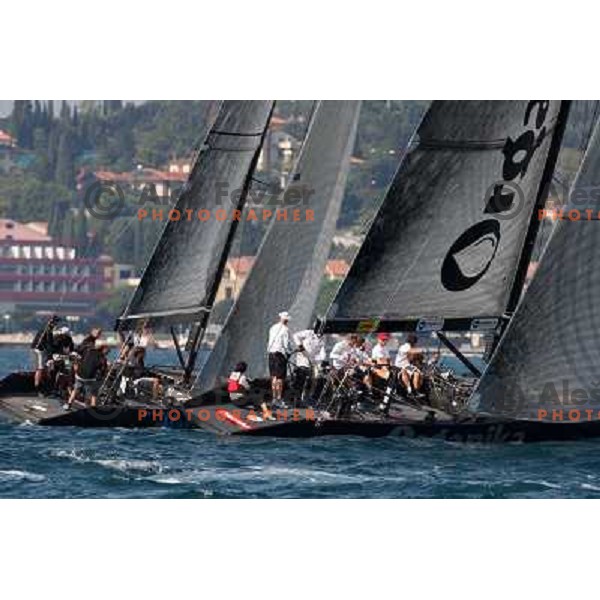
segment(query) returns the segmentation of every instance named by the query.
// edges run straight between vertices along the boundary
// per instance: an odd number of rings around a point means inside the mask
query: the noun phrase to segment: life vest
[[[244,390],[240,384],[239,380],[241,376],[239,373],[231,373],[233,374],[229,377],[227,391],[230,393],[234,393],[241,392]]]

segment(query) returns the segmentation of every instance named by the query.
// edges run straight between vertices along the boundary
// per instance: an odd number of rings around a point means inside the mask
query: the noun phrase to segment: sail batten
[[[283,197],[295,198],[295,191],[309,191],[307,208],[312,209],[312,220],[299,221],[273,220],[264,238],[252,268],[230,312],[208,360],[200,372],[194,389],[197,394],[210,389],[240,361],[247,361],[252,378],[267,375],[266,336],[279,311],[288,310],[292,316],[290,326],[293,331],[310,328],[313,313],[341,206],[355,140],[360,106],[358,101],[321,101],[315,108],[301,152]]]
[[[537,201],[561,106],[560,101],[438,101],[432,103],[416,134],[414,147],[407,153],[398,170],[357,256],[328,313],[323,327],[326,332],[353,331],[371,321],[390,331],[434,328],[455,329],[473,319],[484,320],[504,317],[513,280],[527,237],[531,214]]]
[[[273,101],[224,101],[206,138],[184,189],[172,210],[179,218],[168,221],[133,297],[119,321],[121,327],[128,327],[138,320],[185,322],[196,321],[210,309],[215,285],[223,262],[222,255],[237,224],[235,219],[201,219],[198,211],[204,210],[211,216],[213,209],[241,208],[244,200],[238,192],[246,186],[250,171],[260,151],[273,105]]]

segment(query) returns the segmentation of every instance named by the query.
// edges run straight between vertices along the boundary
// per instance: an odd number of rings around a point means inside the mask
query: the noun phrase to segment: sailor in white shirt
[[[279,322],[273,325],[269,330],[268,349],[269,369],[272,380],[272,391],[274,404],[281,403],[283,394],[283,387],[287,371],[287,364],[288,356],[292,350],[290,335],[288,324],[290,317],[287,311],[279,312]]]
[[[370,344],[364,337],[358,336],[357,339],[356,345],[353,352],[354,358],[354,363],[357,365],[365,365],[369,363],[371,359],[371,355],[372,349]]]
[[[409,333],[405,343],[400,345],[395,359],[394,366],[400,369],[404,369],[409,366],[408,353],[410,352],[411,348],[416,347],[418,339],[415,333]]]
[[[313,330],[309,329],[297,332],[293,335],[293,339],[298,351],[296,358],[296,365],[310,367],[311,365],[315,366],[326,359],[326,355],[324,341],[321,335],[316,334]]]
[[[377,364],[390,364],[390,353],[387,344],[391,336],[387,333],[379,333],[377,336],[377,344],[373,347],[371,355],[371,359]]]
[[[352,334],[334,345],[330,353],[330,358],[333,368],[338,369],[343,369],[354,365],[359,360],[357,355],[358,335]]]

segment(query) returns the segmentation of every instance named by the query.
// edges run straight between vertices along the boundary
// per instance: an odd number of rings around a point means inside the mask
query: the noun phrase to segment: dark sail
[[[504,336],[480,382],[470,409],[518,418],[560,422],[600,420],[600,310],[598,301],[600,295],[600,128],[597,124],[567,204],[562,212],[563,220],[558,221],[534,276]]]
[[[532,211],[541,194],[541,185],[561,104],[557,101],[435,101],[427,112],[374,220],[363,245],[327,315],[325,331],[350,331],[358,329],[404,330],[494,328],[507,308],[530,223]]]
[[[239,209],[244,199],[239,193],[246,183],[252,165],[259,153],[273,103],[272,101],[227,101],[222,104],[198,157],[186,186],[175,206],[174,219],[180,214],[180,220],[168,222],[156,247],[134,296],[120,320],[122,327],[137,319],[168,319],[179,322],[195,321],[203,311],[210,310],[210,297],[215,285],[223,252],[231,232],[237,222],[232,217],[232,210]],[[217,218],[216,209],[223,209],[228,216],[221,221]],[[199,218],[198,210],[204,210],[202,217],[210,216],[205,221]],[[162,218],[167,218],[168,208],[164,206]]]
[[[299,208],[312,210],[311,218],[295,222],[291,217],[287,220],[273,220],[259,250],[255,263],[225,324],[214,348],[197,381],[196,391],[201,392],[213,387],[219,376],[225,376],[237,361],[244,360],[249,364],[249,373],[254,377],[267,375],[266,349],[268,328],[277,318],[278,311],[287,310],[293,315],[289,326],[294,332],[311,326],[311,320],[341,205],[355,139],[360,103],[356,101],[322,101],[316,107],[308,133],[285,196],[294,204],[287,209]],[[306,198],[301,204],[295,204],[297,198]]]

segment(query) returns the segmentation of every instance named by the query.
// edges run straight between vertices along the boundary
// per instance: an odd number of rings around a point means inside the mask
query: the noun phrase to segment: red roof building
[[[11,147],[16,147],[16,140],[10,134],[3,130],[0,130],[0,146]]]
[[[104,255],[98,258],[78,258],[75,248],[53,241],[47,233],[47,224],[41,222],[21,223],[7,219],[0,219],[0,311],[10,314],[16,311],[31,313],[53,313],[66,316],[93,316],[98,302],[106,298],[112,282],[113,259]]]
[[[345,260],[339,259],[332,259],[327,261],[325,271],[325,275],[328,279],[332,280],[339,279],[343,279],[348,272],[349,268],[349,264]]]

